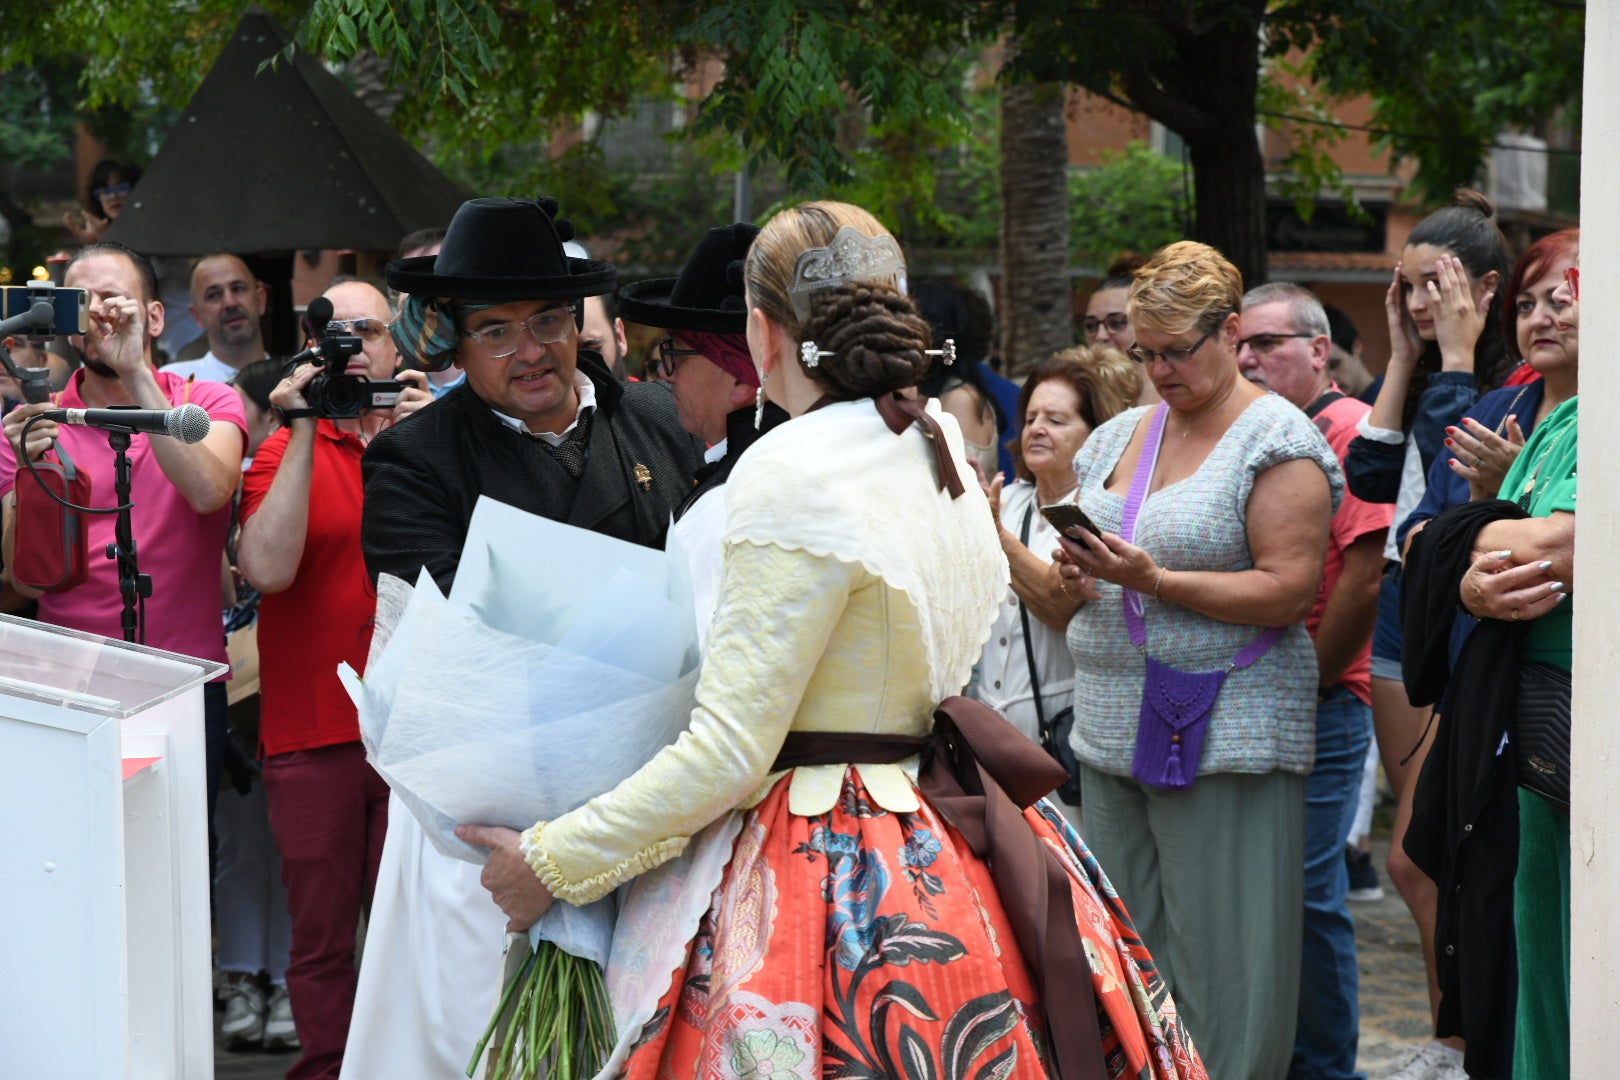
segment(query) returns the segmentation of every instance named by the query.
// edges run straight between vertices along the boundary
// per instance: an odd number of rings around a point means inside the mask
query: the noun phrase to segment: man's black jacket
[[[681,429],[669,387],[654,383],[619,384],[593,353],[580,352],[577,365],[596,387],[596,413],[590,430],[588,456],[581,479],[575,481],[544,445],[506,426],[466,383],[375,438],[362,458],[365,491],[361,542],[371,578],[387,572],[413,583],[424,565],[446,594],[453,583],[472,512],[481,494],[528,512],[646,546],[662,547],[672,510],[691,492],[694,472],[702,465],[702,445]],[[552,572],[544,552],[534,552],[536,572]]]

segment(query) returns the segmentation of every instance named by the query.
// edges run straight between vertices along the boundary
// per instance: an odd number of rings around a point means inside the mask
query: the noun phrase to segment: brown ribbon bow
[[[925,437],[929,439],[935,460],[939,490],[948,491],[953,500],[961,496],[965,490],[941,427],[936,419],[926,411],[920,398],[909,396],[900,390],[873,397],[879,413],[895,436],[902,434],[913,424],[920,426]],[[812,412],[822,407],[845,399],[827,393],[817,400],[807,411]]]
[[[1058,1075],[1064,1080],[1105,1080],[1107,1075],[1090,966],[1080,939],[1069,874],[1062,858],[1039,839],[1021,812],[1067,779],[1065,769],[983,702],[954,696],[939,704],[931,737],[790,731],[772,771],[822,764],[888,764],[921,753],[919,789],[941,816],[964,837],[973,853],[987,863],[1021,951],[1040,989]]]

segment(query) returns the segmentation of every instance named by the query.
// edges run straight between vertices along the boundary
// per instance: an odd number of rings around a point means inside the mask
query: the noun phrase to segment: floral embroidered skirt
[[[986,867],[926,803],[917,813],[890,813],[871,803],[854,770],[847,772],[839,805],[829,814],[807,819],[789,814],[786,778],[743,819],[734,850],[685,960],[630,1053],[624,1072],[634,1080],[780,1077],[933,1080],[997,1080],[1047,1077],[1046,1014]],[[1032,830],[1064,854],[1095,995],[1108,1077],[1178,1080],[1207,1076],[1151,957],[1100,868],[1059,812],[1042,802],[1024,813]],[[1063,1023],[1062,1003],[1054,1003],[1053,1023]]]

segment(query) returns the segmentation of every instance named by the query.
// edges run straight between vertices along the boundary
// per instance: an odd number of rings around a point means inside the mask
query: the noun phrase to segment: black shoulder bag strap
[[[1042,680],[1035,661],[1028,610],[1026,605],[1020,596],[1019,610],[1026,661],[1029,669],[1038,728],[1038,733],[1042,747],[1051,753],[1054,747],[1053,734],[1049,728],[1044,709]],[[1027,548],[1036,498],[1032,495],[1031,502],[1023,516],[1019,537],[1020,543]]]
[[[1304,410],[1308,419],[1314,420],[1319,413],[1335,402],[1345,397],[1344,393],[1334,390],[1329,390],[1314,401]]]

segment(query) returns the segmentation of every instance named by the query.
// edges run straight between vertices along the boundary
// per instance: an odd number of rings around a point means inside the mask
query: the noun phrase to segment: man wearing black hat
[[[424,567],[447,593],[454,579],[474,506],[482,494],[532,513],[647,546],[662,546],[672,510],[690,490],[703,448],[681,429],[669,387],[617,382],[595,354],[578,348],[579,302],[612,289],[617,272],[605,263],[569,257],[562,247],[574,230],[557,216],[557,201],[496,198],[467,201],[455,215],[437,255],[398,260],[387,268],[388,285],[407,295],[391,330],[401,353],[425,370],[459,364],[467,379],[405,422],[380,432],[363,455],[362,549],[372,578],[387,572],[412,583]],[[487,1020],[501,966],[502,914],[479,884],[479,867],[438,854],[406,808],[392,799],[368,933],[378,944],[366,951],[348,1035],[343,1076],[425,1080],[462,1074],[471,1038]],[[541,560],[536,572],[567,573]]]
[[[726,510],[723,485],[741,454],[766,430],[789,419],[785,411],[760,397],[760,381],[745,338],[747,312],[741,271],[743,259],[759,229],[748,223],[710,229],[676,277],[647,280],[623,287],[618,298],[624,318],[669,332],[657,345],[659,374],[672,385],[681,427],[710,445],[691,491],[676,510],[670,537],[689,554],[700,639],[705,638],[721,567],[721,542]]]
[[[557,219],[556,199],[495,198],[467,201],[455,215],[437,255],[398,260],[386,269],[389,286],[409,295],[392,329],[401,353],[427,371],[457,363],[467,380],[406,424],[387,429],[371,444],[364,458],[366,497],[361,540],[371,576],[386,572],[413,581],[422,567],[448,592],[477,499],[482,494],[532,513],[644,545],[662,546],[671,510],[688,494],[702,447],[682,431],[667,387],[617,382],[594,353],[577,349],[580,300],[612,290],[617,271],[609,264],[567,256],[562,245],[574,235],[571,223]]]

